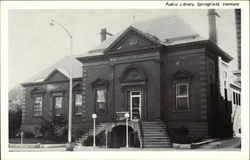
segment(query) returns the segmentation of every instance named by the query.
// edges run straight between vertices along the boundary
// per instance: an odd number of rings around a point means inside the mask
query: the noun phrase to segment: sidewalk
[[[212,149],[212,150],[217,149],[223,149],[236,150],[240,150],[241,148],[241,137],[231,137],[233,138],[219,139],[217,140],[210,143],[209,143],[202,145],[201,145],[194,150],[199,149],[197,150],[201,149],[205,150]]]
[[[167,148],[131,148],[133,147],[125,148],[104,148],[96,147],[94,148],[90,146],[86,146],[76,147],[75,146],[74,151],[181,151],[185,150],[186,151],[207,150],[235,150],[237,151],[241,149],[241,138],[239,137],[232,137],[234,138],[221,139],[217,139],[213,141],[207,143],[203,143],[200,145],[193,149],[189,149]],[[40,146],[34,147],[30,146],[27,144],[23,144],[23,146],[20,144],[10,144],[9,149],[10,152],[33,152],[60,151],[66,151],[66,144],[40,144]],[[39,144],[35,144],[33,145],[37,145]]]

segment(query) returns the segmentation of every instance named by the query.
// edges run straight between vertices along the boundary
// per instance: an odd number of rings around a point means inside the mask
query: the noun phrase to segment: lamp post
[[[124,115],[126,119],[126,147],[128,148],[129,147],[128,144],[128,123],[129,113],[125,113],[125,115]]]
[[[95,141],[95,120],[97,117],[98,116],[94,113],[93,115],[92,113],[93,123],[93,147],[95,147],[96,146]]]
[[[53,20],[51,20],[50,25],[52,26],[57,25],[59,26],[66,32],[70,39],[70,48],[69,65],[69,82],[70,80],[69,87],[69,115],[68,119],[69,117],[68,124],[68,144],[66,148],[66,151],[73,151],[73,147],[71,143],[71,139],[72,125],[72,60],[73,44],[73,37],[69,31],[61,24]]]

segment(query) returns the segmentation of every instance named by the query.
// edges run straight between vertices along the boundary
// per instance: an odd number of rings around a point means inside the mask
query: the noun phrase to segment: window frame
[[[108,91],[106,87],[97,87],[95,90],[95,112],[101,114],[106,114],[107,110],[107,91]],[[105,92],[105,97],[104,95],[105,100],[106,101],[101,103],[104,103],[104,108],[105,112],[103,113],[99,111],[99,105],[98,104],[102,102],[97,102],[97,98],[98,98],[97,94],[99,90],[104,90]]]
[[[43,110],[44,98],[43,94],[34,94],[32,97],[33,102],[32,105],[32,109],[33,115],[32,113],[33,117],[42,117],[43,115]],[[41,97],[42,100],[40,101],[42,102],[41,107],[41,114],[39,115],[35,115],[34,111],[35,107],[35,99],[39,97]]]
[[[240,104],[237,105],[241,106],[241,94],[239,92],[238,97],[239,95],[238,99],[238,103]]]
[[[77,106],[79,107],[79,105],[77,105],[76,104],[76,95],[81,95],[81,106],[80,107],[84,107],[83,106],[83,98],[82,93],[78,92],[75,92],[74,95],[74,114],[75,116],[79,116],[83,114],[82,112],[76,112],[77,110]]]
[[[189,102],[190,104],[190,98],[189,100],[190,96],[190,91],[189,87],[190,89],[189,85],[191,85],[187,82],[182,82],[178,83],[175,83],[175,111],[190,111],[190,106]],[[183,109],[181,109],[179,108],[177,103],[178,103],[177,99],[179,98],[186,98],[187,100],[187,107]],[[179,85],[183,85],[187,86],[187,94],[185,95],[179,95],[178,97],[178,86],[181,86]]]
[[[234,94],[236,95],[236,103],[234,104],[238,105],[239,104],[238,101],[238,93]]]
[[[236,94],[237,93],[233,92],[233,102],[234,106],[236,103]]]
[[[53,96],[53,117],[61,117],[62,115],[62,111],[63,113],[62,109],[63,111],[63,96],[61,95],[55,95],[57,96]],[[56,106],[55,103],[55,99],[59,97],[61,97],[62,101],[61,99],[61,109],[60,107],[61,111],[60,115],[56,115],[55,112],[56,108],[54,107]]]

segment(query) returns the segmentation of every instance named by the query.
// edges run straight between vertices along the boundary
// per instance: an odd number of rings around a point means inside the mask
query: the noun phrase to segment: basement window
[[[188,83],[178,83],[180,84],[176,84],[176,110],[188,110],[189,108],[189,92],[188,94],[189,88]]]

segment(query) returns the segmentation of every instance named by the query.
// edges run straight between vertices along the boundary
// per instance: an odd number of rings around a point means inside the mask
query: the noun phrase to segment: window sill
[[[75,116],[81,116],[83,114],[81,113],[75,113]]]

